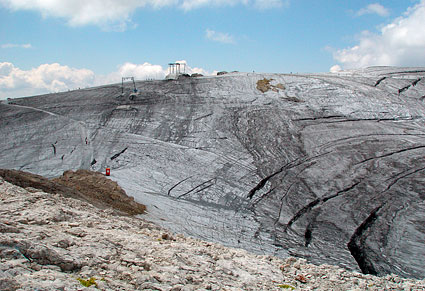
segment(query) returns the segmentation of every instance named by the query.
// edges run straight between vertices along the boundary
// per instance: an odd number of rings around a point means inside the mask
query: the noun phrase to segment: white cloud
[[[55,63],[51,64],[44,64],[29,70],[22,70],[16,67],[12,63],[4,62],[0,64],[0,99],[11,97],[24,96],[40,94],[51,92],[65,91],[71,88],[84,87],[93,83],[94,78],[94,74],[92,71],[85,69],[77,69]]]
[[[234,38],[230,35],[227,33],[217,32],[213,30],[207,29],[205,34],[206,38],[212,41],[218,42],[226,44],[234,44],[235,42]]]
[[[389,10],[380,4],[378,3],[372,3],[374,4],[370,4],[366,7],[361,9],[357,12],[358,17],[366,14],[376,14],[383,17],[388,16],[390,15]]]
[[[91,70],[82,68],[82,69],[71,68],[57,63],[40,65],[39,67],[28,70],[23,70],[8,62],[0,62],[0,99],[28,96],[64,91],[101,85],[117,83],[121,82],[121,77],[135,77],[136,80],[157,79],[163,79],[167,73],[167,69],[159,65],[155,65],[148,63],[138,64],[128,63],[118,66],[116,71],[106,75],[97,75]],[[212,75],[202,68],[193,68],[186,65],[186,73],[191,74],[196,73],[200,73],[204,75]],[[185,60],[176,62],[188,64]]]
[[[425,0],[421,0],[421,2],[413,7],[409,8],[405,14],[382,28],[379,34],[375,34],[367,31],[363,32],[359,38],[359,43],[353,47],[336,51],[333,58],[338,61],[344,68],[356,68],[377,65],[402,66],[425,66]]]
[[[330,70],[331,73],[336,73],[341,71],[342,69],[339,65],[335,65],[331,67]]]
[[[166,71],[159,65],[153,65],[149,63],[139,64],[135,64],[127,62],[125,64],[118,66],[117,71],[111,73],[105,76],[100,75],[96,77],[95,84],[100,85],[108,84],[121,82],[121,77],[133,77],[137,80],[158,79],[162,79],[166,76]]]
[[[248,4],[248,0],[182,0],[179,6],[185,10],[190,10],[198,8],[205,6],[234,6],[234,5],[242,3],[242,4],[247,5]]]
[[[209,6],[234,6],[240,4],[248,6],[252,6],[256,8],[263,9],[268,9],[272,8],[281,7],[288,4],[290,0],[183,0],[179,2],[179,6],[185,10],[190,10],[202,7]]]
[[[159,8],[175,4],[179,1],[177,0],[92,0],[88,1],[80,0],[0,0],[0,4],[13,10],[31,10],[39,12],[45,17],[56,17],[66,19],[69,25],[74,26],[80,26],[90,24],[97,25],[108,28],[113,23],[114,28],[123,30],[131,20],[132,13],[138,8],[148,7]]]
[[[162,66],[158,65],[153,65],[148,63],[140,64],[139,65],[130,63],[125,63],[125,64],[119,67],[118,73],[122,76],[133,76],[137,79],[145,79],[149,78],[158,79],[163,78],[165,75]]]
[[[150,7],[156,9],[169,6],[174,6],[187,11],[201,7],[218,6],[233,6],[239,4],[263,9],[279,7],[288,2],[290,0],[91,0],[87,1],[83,0],[0,0],[0,5],[13,10],[28,10],[40,12],[45,17],[54,17],[66,19],[67,23],[72,26],[79,26],[93,24],[108,29],[125,30],[131,21],[131,16],[135,10],[142,8]]]
[[[239,4],[247,6],[252,6],[259,9],[268,9],[286,6],[289,4],[289,0],[183,0],[179,2],[179,6],[185,10],[190,10],[202,7],[211,6],[234,6]]]
[[[27,49],[32,48],[32,45],[30,44],[14,44],[8,43],[6,44],[2,44],[0,47],[4,49],[11,48],[22,48]]]

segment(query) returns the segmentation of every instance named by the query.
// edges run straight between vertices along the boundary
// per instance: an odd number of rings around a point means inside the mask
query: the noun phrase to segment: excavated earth
[[[111,167],[111,178],[138,202],[147,206],[146,218],[172,231],[262,254],[285,258],[291,256],[303,258],[312,263],[337,265],[349,270],[382,276],[393,273],[403,277],[422,279],[425,273],[425,68],[404,68],[375,67],[362,70],[345,71],[337,74],[258,74],[236,73],[213,77],[185,78],[179,80],[137,82],[138,94],[131,93],[130,85],[122,95],[120,85],[114,85],[33,97],[7,100],[0,104],[0,168],[22,170],[52,178],[60,176],[64,171],[82,169],[104,172],[106,167]]]
[[[59,194],[65,197],[77,199],[86,202],[90,203],[99,208],[104,209],[113,209],[117,214],[124,215],[134,215],[143,214],[146,209],[145,205],[135,202],[133,197],[128,197],[123,189],[115,182],[108,179],[101,173],[85,170],[67,171],[61,176],[50,180],[41,176],[25,172],[14,170],[0,169],[0,176],[6,181],[18,186],[25,188],[29,187],[42,190],[42,191],[53,194]]]

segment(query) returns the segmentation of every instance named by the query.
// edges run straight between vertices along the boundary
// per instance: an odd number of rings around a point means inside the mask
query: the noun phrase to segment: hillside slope
[[[423,278],[425,261],[425,172],[425,69],[376,67],[368,69],[329,74],[292,75],[239,73],[207,78],[190,78],[173,81],[138,82],[138,95],[130,95],[130,88],[122,96],[120,86],[110,86],[11,100],[0,105],[0,151],[0,167],[18,169],[53,177],[69,169],[88,169],[102,171],[108,166],[112,168],[112,178],[130,195],[148,207],[148,218],[174,231],[266,254],[303,257],[314,263],[336,264],[352,270],[381,275],[392,273],[407,277]]]

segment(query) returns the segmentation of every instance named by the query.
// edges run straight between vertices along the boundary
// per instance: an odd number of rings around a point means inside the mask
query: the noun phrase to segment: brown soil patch
[[[278,83],[275,87],[278,89],[285,90],[286,89],[284,85],[280,83]]]
[[[115,182],[106,178],[103,174],[86,170],[68,171],[64,172],[63,176],[50,180],[41,176],[25,172],[13,170],[0,169],[0,175],[7,181],[18,186],[25,188],[32,187],[48,193],[58,194],[88,202],[101,209],[113,208],[117,214],[133,215],[142,214],[146,209],[145,205],[135,202],[133,198],[126,195],[125,191]]]
[[[263,93],[264,93],[270,90],[271,88],[271,86],[270,81],[273,79],[269,79],[263,78],[265,79],[259,80],[258,79],[257,84],[256,88]]]
[[[133,215],[140,214],[147,210],[145,206],[134,201],[134,198],[127,196],[125,192],[116,182],[106,178],[103,174],[86,170],[79,170],[75,171],[65,171],[62,177],[54,178],[52,181],[77,190],[85,197],[90,200],[101,202],[118,210]]]
[[[265,78],[257,81],[257,85],[256,88],[263,93],[265,93],[269,91],[269,90],[273,90],[275,92],[279,92],[279,90],[285,90],[285,86],[283,84],[279,83],[277,85],[273,85],[269,82],[273,81],[273,79],[269,79]]]

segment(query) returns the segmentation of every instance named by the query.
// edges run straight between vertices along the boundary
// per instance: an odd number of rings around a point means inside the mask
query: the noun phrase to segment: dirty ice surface
[[[64,170],[81,168],[99,171],[111,166],[111,177],[140,202],[148,206],[148,218],[173,231],[253,251],[285,257],[289,255],[306,258],[309,262],[335,264],[352,270],[381,275],[392,273],[407,277],[421,278],[425,277],[425,158],[425,68],[410,68],[376,67],[330,74],[260,74],[234,73],[216,77],[184,78],[179,80],[137,82],[138,94],[131,94],[130,84],[122,96],[120,85],[114,85],[20,99],[11,99],[0,104],[0,167],[18,169],[51,177],[61,175]],[[269,87],[261,91],[256,86],[261,79]]]

